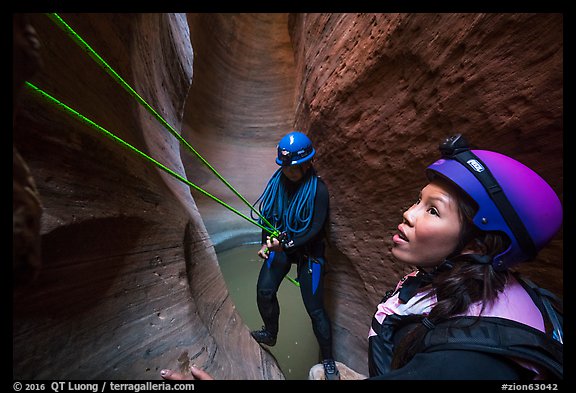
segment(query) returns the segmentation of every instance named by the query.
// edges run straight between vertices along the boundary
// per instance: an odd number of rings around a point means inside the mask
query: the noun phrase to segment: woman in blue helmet
[[[369,331],[369,378],[388,380],[535,380],[563,378],[563,339],[561,311],[555,309],[557,298],[549,292],[535,286],[513,270],[516,265],[532,260],[556,235],[562,224],[562,206],[553,189],[536,173],[518,161],[496,152],[470,149],[461,134],[446,140],[440,147],[442,158],[430,165],[426,171],[429,182],[421,191],[416,201],[403,215],[403,219],[392,239],[391,253],[395,259],[416,269],[402,278],[393,290],[388,291],[376,309]],[[163,379],[196,379],[212,378],[195,369],[187,376],[163,369]]]
[[[305,134],[295,131],[284,136],[278,144],[276,162],[280,167],[272,176],[263,193],[256,202],[260,212],[282,235],[280,239],[268,236],[266,232],[262,230],[262,245],[257,254],[265,260],[261,268],[257,285],[257,305],[264,324],[261,330],[250,332],[257,342],[270,346],[275,345],[279,328],[279,303],[277,297],[279,286],[293,264],[297,264],[297,275],[303,301],[311,320],[314,333],[320,348],[326,379],[339,379],[339,373],[332,356],[332,344],[331,323],[324,306],[322,277],[325,271],[325,259],[324,228],[327,220],[329,207],[329,195],[326,185],[317,175],[312,163],[315,152],[311,141]]]

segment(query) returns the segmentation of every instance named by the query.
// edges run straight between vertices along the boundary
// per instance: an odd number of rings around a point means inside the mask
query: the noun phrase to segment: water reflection
[[[287,379],[291,380],[308,379],[308,373],[310,368],[319,361],[319,348],[312,330],[310,319],[304,307],[299,288],[288,280],[283,280],[278,293],[278,298],[280,305],[280,326],[276,346],[269,348],[276,358]],[[256,255],[259,248],[258,244],[248,244],[218,252],[218,260],[231,297],[235,304],[237,310],[250,330],[260,329],[263,323],[257,309],[256,298],[256,285],[260,268],[263,261]],[[296,267],[294,264],[288,276],[296,278]]]

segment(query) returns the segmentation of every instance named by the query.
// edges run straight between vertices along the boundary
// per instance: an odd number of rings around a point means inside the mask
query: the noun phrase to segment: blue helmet
[[[315,155],[315,149],[313,148],[311,140],[304,134],[297,131],[293,131],[284,136],[280,141],[277,147],[278,155],[276,159],[276,164],[283,166],[297,165],[310,160]]]

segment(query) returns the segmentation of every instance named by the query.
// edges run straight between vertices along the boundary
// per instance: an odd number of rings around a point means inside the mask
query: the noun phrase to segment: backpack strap
[[[543,315],[548,317],[548,321],[552,324],[552,337],[563,345],[563,300],[548,290],[540,287],[530,280],[515,273],[515,277],[528,293]]]
[[[553,340],[544,333],[529,326],[507,319],[496,317],[470,317],[466,316],[448,319],[438,324],[428,332],[424,340],[424,352],[431,352],[445,350],[468,350],[485,352],[499,355],[515,357],[537,363],[549,370],[559,379],[563,379],[563,346],[557,340]]]

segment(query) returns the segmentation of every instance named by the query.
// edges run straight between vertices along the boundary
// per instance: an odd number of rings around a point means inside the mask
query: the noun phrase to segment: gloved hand
[[[264,259],[267,259],[272,251],[276,252],[280,252],[284,251],[284,246],[289,243],[287,232],[283,232],[276,237],[274,236],[267,236],[266,244],[263,244],[261,248],[258,252],[258,256]]]

